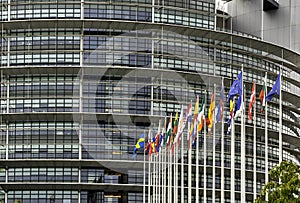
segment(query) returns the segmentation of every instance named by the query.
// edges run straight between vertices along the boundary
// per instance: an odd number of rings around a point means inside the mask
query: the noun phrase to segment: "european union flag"
[[[229,91],[228,96],[228,104],[231,98],[232,99],[235,95],[239,94],[240,96],[242,93],[242,70],[239,75],[238,76],[238,77],[233,83]]]
[[[132,157],[133,159],[136,155],[136,153],[137,149],[144,148],[145,142],[144,144],[145,140],[144,135],[143,133],[140,138],[138,140],[134,148],[133,157]]]
[[[231,132],[231,122],[232,118],[230,117],[227,122],[228,126],[228,131],[227,129],[226,135],[229,135]]]
[[[243,109],[242,96],[243,95],[240,95],[237,101],[235,112],[234,118],[236,118],[241,115]]]
[[[274,85],[271,90],[266,97],[266,100],[267,102],[272,100],[272,99],[275,94],[280,95],[280,90],[281,86],[280,88],[281,82],[281,74],[279,73],[276,81]]]

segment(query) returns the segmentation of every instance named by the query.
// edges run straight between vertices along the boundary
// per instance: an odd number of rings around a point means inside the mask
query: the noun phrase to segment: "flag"
[[[197,121],[195,118],[194,122],[195,122],[193,131],[192,136],[192,147],[193,147],[197,146],[195,145],[196,143],[197,138],[198,140],[197,135],[197,127],[198,129],[197,125]]]
[[[159,122],[158,131],[157,131],[155,139],[155,149],[156,153],[160,151],[160,146],[161,138],[160,140],[161,135],[160,128],[160,120]]]
[[[174,124],[173,130],[171,134],[171,139],[169,141],[169,146],[171,143],[172,145],[177,134],[178,128],[178,113],[177,111],[175,116],[173,126]]]
[[[153,144],[151,137],[150,139],[151,135],[151,131],[149,129],[148,136],[148,141],[145,147],[145,150],[148,154],[148,160],[149,160],[151,155],[153,151],[154,143]]]
[[[180,146],[180,142],[182,132],[183,133],[185,126],[186,122],[186,118],[185,120],[183,113],[184,115],[183,111],[183,107],[182,105],[181,112],[179,118],[178,125],[177,136],[175,137],[174,144],[177,143],[178,143],[178,146]]]
[[[178,142],[177,141],[180,137],[180,136],[184,129],[185,125],[183,113],[183,107],[182,105],[181,111],[178,122],[178,133],[177,131],[178,137],[177,135],[175,139],[176,141],[174,142]]]
[[[202,132],[201,131],[204,125],[205,118],[204,114],[205,108],[205,100],[203,97],[202,101],[199,114],[198,115],[198,119],[197,117],[198,123],[198,132]]]
[[[253,83],[252,88],[250,100],[248,112],[248,117],[251,122],[252,118],[252,114],[251,113],[254,102],[255,104],[256,96],[255,87],[255,83]]]
[[[195,123],[195,120],[197,120],[199,111],[199,97],[197,96],[195,104],[194,113],[194,114],[191,125],[189,134],[191,137]]]
[[[150,139],[151,133],[150,129],[149,131],[148,138],[148,142],[145,148],[145,150],[148,154],[148,160],[149,160],[153,152],[154,154],[156,151],[155,146],[156,138],[154,133],[151,140],[151,137]]]
[[[261,100],[261,106],[262,104],[261,112],[263,112],[265,107],[265,99],[266,89],[267,83],[266,85],[267,79],[267,74],[265,74],[265,76],[262,88],[259,95],[259,99]]]
[[[194,115],[193,120],[197,119],[199,111],[199,96],[197,96],[195,104],[194,113]]]
[[[228,121],[227,120],[228,128],[226,135],[227,133],[227,135],[230,134],[231,130],[231,121],[233,117],[234,113],[233,114],[234,108],[234,101],[232,100],[230,100],[230,105],[229,103],[230,111]]]
[[[180,138],[181,134],[183,131],[184,125],[183,127],[184,122],[183,111],[183,107],[182,105],[180,116],[179,115],[177,130],[177,134],[174,140],[174,144],[177,143]]]
[[[224,100],[224,90],[223,79],[222,81],[222,85],[220,95],[220,100],[217,108],[216,121],[217,122],[221,122],[223,118],[224,106],[223,102]]]
[[[280,95],[281,83],[281,74],[279,73],[275,83],[274,84],[271,90],[267,95],[266,98],[266,102],[271,101],[273,97],[275,94]]]
[[[194,129],[196,124],[199,111],[199,97],[197,96],[194,109],[194,113],[193,118],[191,124],[189,135],[188,140],[188,150],[190,147],[191,137],[192,137],[196,136],[194,134]]]
[[[161,140],[160,143],[160,148],[164,147],[165,146],[165,142],[166,130],[166,118],[165,116],[164,126],[162,130],[160,140]]]
[[[244,95],[240,95],[237,101],[235,114],[234,117],[235,118],[239,117],[239,115],[240,117],[244,108],[244,104],[242,100],[243,100],[242,97]]]
[[[231,123],[232,117],[229,117],[229,118],[227,122],[228,128],[226,133],[228,136],[231,132]]]
[[[137,149],[143,148],[142,149],[144,148],[145,137],[144,139],[144,134],[142,134],[139,139],[138,139],[134,148],[133,157],[133,159],[136,155]]]
[[[233,83],[230,89],[228,94],[228,98],[227,102],[229,103],[232,98],[236,95],[238,94],[241,95],[242,93],[242,71],[241,71],[237,78]]]
[[[233,117],[233,111],[234,107],[233,109],[234,105],[234,104],[233,100],[230,100],[229,108],[230,110],[230,117]]]
[[[170,116],[168,127],[166,132],[165,143],[165,144],[163,145],[168,146],[169,142],[172,132],[172,113]]]
[[[208,128],[211,129],[214,121],[213,115],[215,107],[215,101],[214,96],[215,98],[214,94],[212,94],[210,106],[208,113],[208,119],[209,123],[208,124]]]
[[[190,103],[191,104],[189,104],[187,109],[186,112],[186,121],[189,123],[191,123],[192,119],[192,99]],[[189,140],[189,133],[187,133],[187,140]]]
[[[186,109],[187,122],[191,122],[192,118],[192,99],[190,103],[188,106],[187,111]]]

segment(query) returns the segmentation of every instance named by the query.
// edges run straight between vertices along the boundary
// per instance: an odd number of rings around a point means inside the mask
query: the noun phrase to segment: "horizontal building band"
[[[2,189],[6,191],[15,190],[80,190],[78,191],[85,190],[93,190],[111,192],[125,191],[132,192],[143,192],[143,185],[131,184],[122,184],[110,183],[112,184],[106,183],[65,183],[61,182],[58,184],[59,183],[43,182],[15,182],[13,183],[2,183],[0,184]]]
[[[67,159],[15,159],[6,160],[0,159],[0,167],[3,166],[7,166],[10,168],[16,167],[16,168],[21,166],[22,167],[67,167],[86,168],[99,168],[97,167],[107,168],[111,163],[112,165],[111,160],[89,160]],[[124,168],[132,168],[138,170],[142,170],[144,166],[142,161],[138,161],[130,160],[131,161],[125,160],[114,160],[116,161]]]
[[[102,29],[133,30],[162,30],[169,31],[187,36],[192,36],[206,38],[250,47],[273,55],[284,60],[288,61],[292,64],[295,66],[290,66],[291,69],[300,74],[299,68],[300,64],[300,54],[289,49],[267,42],[252,38],[250,38],[239,35],[229,33],[198,28],[194,28],[186,26],[168,24],[140,22],[136,22],[115,20],[90,20],[66,19],[46,20],[40,19],[38,20],[27,20],[13,21],[1,22],[4,30],[22,29],[49,28],[77,28],[81,29],[86,28]]]

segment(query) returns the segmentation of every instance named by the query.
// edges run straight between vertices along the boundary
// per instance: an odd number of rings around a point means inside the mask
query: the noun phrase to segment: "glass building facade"
[[[23,203],[46,202],[78,203],[115,202],[142,202],[150,181],[142,150],[133,159],[132,154],[137,140],[142,133],[147,134],[149,129],[156,129],[166,116],[180,112],[181,106],[187,107],[191,100],[195,101],[196,96],[206,99],[207,107],[214,92],[218,101],[223,77],[226,93],[243,66],[247,104],[249,100],[252,82],[257,83],[257,97],[267,71],[269,88],[273,85],[281,68],[283,76],[282,83],[283,113],[282,127],[283,141],[279,141],[279,101],[276,96],[268,105],[268,123],[265,123],[265,114],[260,112],[260,100],[256,104],[256,134],[253,133],[253,122],[246,120],[245,143],[241,143],[240,118],[236,122],[235,138],[224,134],[220,126],[209,139],[213,144],[199,164],[199,179],[192,182],[192,200],[195,201],[196,183],[199,187],[200,202],[252,202],[265,184],[265,172],[279,162],[279,144],[283,147],[283,160],[299,160],[299,151],[297,151],[298,135],[300,131],[299,119],[299,85],[298,76],[299,54],[287,49],[243,33],[228,31],[230,18],[228,14],[218,11],[215,0],[67,0],[0,0],[1,29],[0,80],[1,89],[0,104],[1,117],[0,122],[0,201],[7,203],[12,203],[19,200]],[[187,186],[184,191],[184,200],[189,199]],[[228,106],[225,104],[224,121],[228,116]],[[146,203],[150,198],[154,194],[146,192]],[[196,158],[196,149],[192,148],[192,157]],[[187,169],[187,161],[179,166]],[[192,169],[194,176],[196,166],[193,162]],[[268,125],[268,136],[266,141],[265,132]],[[200,147],[200,155],[203,156],[204,149]],[[189,178],[186,169],[183,178]],[[246,176],[241,180],[242,169]],[[199,140],[203,140],[204,135],[200,133]],[[182,156],[187,159],[187,150]],[[182,198],[179,191],[178,202]]]

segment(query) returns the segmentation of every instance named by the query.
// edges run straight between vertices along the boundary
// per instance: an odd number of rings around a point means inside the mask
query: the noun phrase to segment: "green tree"
[[[255,201],[255,203],[271,202],[274,203],[300,203],[300,168],[297,164],[288,161],[284,161],[270,170],[270,181],[265,185],[260,194]],[[268,201],[266,201],[266,194],[268,198]]]

